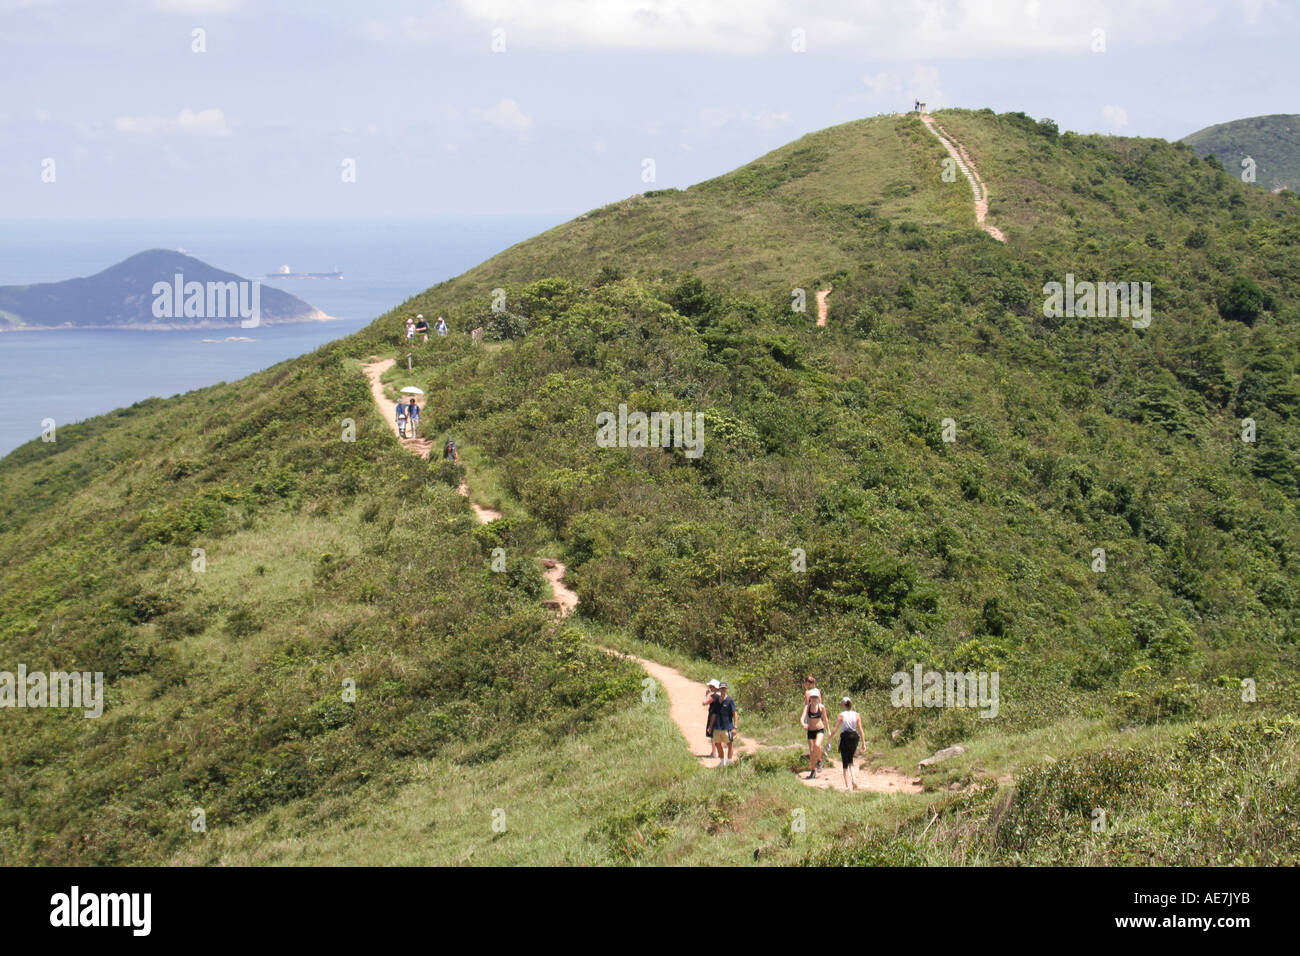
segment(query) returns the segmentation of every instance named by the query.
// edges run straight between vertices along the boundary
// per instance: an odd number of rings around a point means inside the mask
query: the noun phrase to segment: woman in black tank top
[[[824,743],[827,727],[825,708],[818,690],[814,688],[807,692],[805,705],[800,722],[807,732],[809,745],[810,772],[807,779],[815,779],[818,766],[822,760]]]

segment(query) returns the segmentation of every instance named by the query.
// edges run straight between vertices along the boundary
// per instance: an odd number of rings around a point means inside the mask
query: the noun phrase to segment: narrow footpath
[[[635,661],[652,678],[662,686],[668,698],[670,715],[691,751],[703,766],[716,767],[718,762],[707,754],[708,741],[704,734],[706,684],[692,680],[674,669],[640,657],[605,648],[608,653]],[[404,447],[423,458],[429,457],[433,442],[426,439],[400,439],[393,416],[387,414],[396,403],[386,395],[381,376],[395,363],[393,359],[380,360],[373,357],[370,363],[362,365],[377,406]],[[859,792],[894,793],[920,793],[920,781],[906,777],[893,767],[870,769],[860,765],[856,771]],[[574,613],[580,598],[565,582],[566,566],[557,559],[545,558],[540,560],[553,592],[553,599],[543,602],[562,618]],[[808,781],[804,772],[798,777],[806,786],[847,791],[836,755],[828,751],[825,768],[817,778]],[[734,743],[735,756],[749,755],[767,749],[795,750],[800,747],[769,747],[737,734]],[[457,489],[469,502],[480,522],[485,524],[501,517],[501,513],[473,502],[466,482]],[[825,296],[830,290],[818,294],[819,311],[824,319]]]

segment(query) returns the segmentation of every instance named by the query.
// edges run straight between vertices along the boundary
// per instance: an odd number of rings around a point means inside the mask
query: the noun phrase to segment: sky
[[[0,0],[0,219],[456,215],[582,212],[650,188],[682,187],[722,174],[806,133],[863,117],[907,110],[918,97],[930,107],[992,108],[1054,118],[1062,129],[1175,139],[1212,124],[1249,116],[1300,112],[1300,3],[1289,0],[447,0]]]

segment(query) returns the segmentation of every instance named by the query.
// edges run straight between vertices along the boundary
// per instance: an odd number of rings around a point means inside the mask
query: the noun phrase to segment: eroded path
[[[816,321],[816,326],[823,327],[827,325],[828,311],[827,299],[832,289],[828,289],[817,291],[816,296],[818,311],[818,317]]]
[[[396,363],[392,358],[381,360],[373,357],[369,364],[363,364],[362,369],[369,382],[372,395],[389,428],[407,450],[425,459],[429,458],[434,442],[427,438],[403,438],[398,431],[394,414],[396,402],[387,396],[381,376]],[[470,504],[480,522],[485,523],[502,517],[501,512],[478,504],[471,499]],[[457,491],[466,498],[470,498],[468,485],[462,481]],[[424,402],[417,397],[417,404],[423,416]]]
[[[920,117],[928,130],[939,139],[957,166],[964,174],[972,188],[977,222],[982,229],[998,241],[1005,242],[1005,236],[999,229],[985,222],[989,206],[989,200],[987,187],[965,148],[928,114],[923,113]]]

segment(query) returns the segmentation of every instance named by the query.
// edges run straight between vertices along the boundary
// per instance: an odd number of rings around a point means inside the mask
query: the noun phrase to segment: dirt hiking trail
[[[424,438],[402,438],[398,431],[394,414],[396,402],[387,398],[381,376],[396,363],[393,358],[380,360],[372,356],[372,360],[367,364],[363,364],[362,369],[369,382],[372,395],[383,417],[388,423],[390,429],[404,447],[421,458],[429,459],[434,443],[432,439]],[[480,505],[471,499],[470,504],[479,521],[484,524],[502,517],[500,512]],[[457,491],[466,498],[470,498],[468,485],[462,481]],[[417,397],[417,404],[423,416],[423,401]]]
[[[601,648],[610,654],[635,661],[647,674],[661,685],[668,696],[670,715],[693,754],[702,766],[717,767],[720,763],[708,753],[709,744],[705,732],[706,711],[704,705],[706,685],[690,679],[673,668],[608,648]],[[407,450],[424,458],[429,457],[433,444],[431,439],[401,439],[396,424],[389,416],[390,403],[381,380],[382,374],[395,364],[395,360],[373,358],[361,367],[370,383],[373,398],[393,433]],[[872,770],[860,765],[856,772],[859,792],[892,793],[920,793],[920,783],[901,774],[894,767],[882,767]],[[553,599],[542,603],[564,618],[574,613],[580,598],[565,582],[566,565],[556,559],[542,558],[544,575],[552,587]],[[806,780],[806,770],[797,776],[806,786],[847,791],[836,755],[828,749],[823,769],[814,780]],[[761,750],[787,750],[802,749],[797,745],[774,747],[760,744],[737,733],[733,744],[735,757],[751,755]],[[479,505],[470,499],[470,503],[479,521],[485,524],[502,516],[499,512]],[[818,293],[819,325],[825,325],[825,298],[830,289]],[[457,490],[469,499],[469,487],[463,482]]]
[[[823,327],[827,326],[828,309],[827,298],[832,290],[828,287],[827,289],[816,292],[816,298],[818,310],[818,317],[816,321],[816,326]]]
[[[972,188],[977,222],[982,229],[998,241],[1005,242],[1005,236],[999,229],[985,222],[989,205],[987,188],[965,148],[928,114],[923,113],[920,117],[926,127],[943,145],[957,166],[964,174]]]

